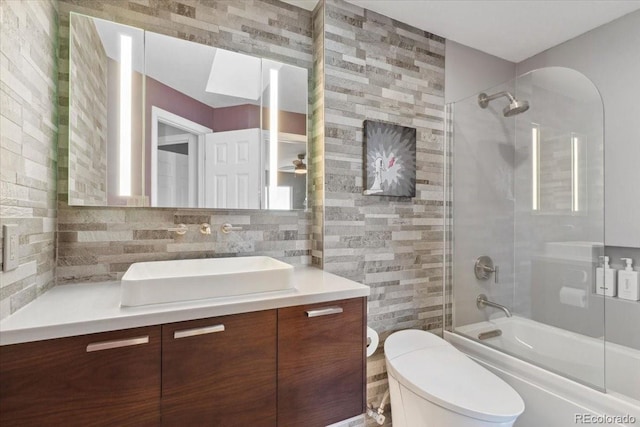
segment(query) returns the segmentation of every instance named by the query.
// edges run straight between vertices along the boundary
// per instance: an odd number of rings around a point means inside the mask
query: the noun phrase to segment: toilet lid
[[[524,403],[518,393],[500,378],[473,361],[450,344],[433,334],[423,331],[401,331],[391,335],[385,344],[388,372],[405,387],[421,397],[454,412],[470,417],[491,422],[506,422],[514,419],[524,411]]]

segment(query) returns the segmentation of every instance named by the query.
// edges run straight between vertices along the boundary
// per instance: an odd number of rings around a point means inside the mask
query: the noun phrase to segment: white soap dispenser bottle
[[[622,258],[620,259],[626,262],[626,266],[624,270],[618,270],[618,297],[624,299],[636,301],[640,300],[640,273],[634,270],[632,265],[633,261],[631,258]]]
[[[604,266],[596,268],[596,293],[600,295],[611,296],[616,296],[616,279],[615,270],[610,268],[609,263],[609,256],[599,257],[604,260]]]

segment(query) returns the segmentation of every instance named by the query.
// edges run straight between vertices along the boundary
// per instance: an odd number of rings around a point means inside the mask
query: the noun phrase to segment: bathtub
[[[519,392],[525,401],[525,412],[516,423],[516,427],[563,427],[572,425],[589,424],[621,426],[640,426],[640,351],[614,344],[606,343],[606,353],[602,341],[515,316],[510,318],[500,318],[456,328],[456,333],[444,331],[444,338],[469,356],[501,377]],[[500,329],[503,335],[478,342],[467,337],[477,337],[479,333]],[[603,386],[603,365],[606,359],[606,393],[595,389]],[[544,369],[525,360],[533,360],[549,369]],[[575,381],[569,380],[566,376],[572,377]]]

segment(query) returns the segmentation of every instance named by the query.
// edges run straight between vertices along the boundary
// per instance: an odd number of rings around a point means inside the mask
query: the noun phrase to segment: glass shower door
[[[485,109],[479,105],[478,94],[453,104],[450,183],[452,207],[451,251],[451,273],[453,285],[453,330],[495,348],[595,388],[604,389],[604,297],[596,293],[596,268],[603,253],[604,216],[603,109],[599,93],[588,79],[576,71],[563,68],[546,68],[528,73],[500,86],[487,90],[486,94],[508,93],[489,102]],[[474,267],[481,256],[490,256],[493,265],[484,269],[484,279],[477,277]],[[479,295],[513,312],[512,318],[498,307],[477,304]],[[526,102],[529,109],[508,107]]]

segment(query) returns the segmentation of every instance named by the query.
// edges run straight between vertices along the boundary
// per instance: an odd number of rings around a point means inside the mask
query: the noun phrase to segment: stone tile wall
[[[324,86],[325,82],[324,47],[324,3],[320,1],[313,12],[313,82],[311,88],[312,97],[310,145],[309,168],[310,194],[309,198],[311,202],[312,218],[311,247],[312,264],[322,268],[324,224],[324,175],[325,161],[324,140],[325,136],[324,115]]]
[[[77,19],[70,33],[70,48],[73,53],[69,71],[70,77],[75,82],[73,95],[70,99],[70,109],[74,114],[69,121],[72,128],[73,149],[69,154],[69,198],[74,204],[103,205],[107,204],[107,102],[108,58],[95,25],[90,18]]]
[[[444,211],[444,39],[340,0],[326,0],[322,17],[315,13],[315,24],[324,23],[324,136],[324,198],[323,220],[324,240],[322,259],[325,270],[366,284],[371,287],[368,324],[381,334],[380,349],[368,362],[368,402],[378,403],[387,386],[382,346],[386,337],[394,331],[409,328],[439,330],[442,326],[442,295]],[[414,199],[363,195],[363,123],[366,119],[386,121],[417,129],[417,193]]]
[[[3,318],[31,301],[54,284],[56,200],[56,158],[55,143],[57,136],[57,64],[56,60],[57,40],[57,2],[53,0],[34,1],[2,0],[0,4],[0,129],[0,223],[5,224],[17,224],[20,230],[19,251],[19,268],[6,272],[0,272],[0,318]]]
[[[58,283],[119,279],[132,262],[195,258],[256,255],[272,256],[294,265],[308,264],[310,220],[303,214],[296,212],[275,211],[268,214],[257,211],[237,211],[183,210],[169,209],[65,207],[62,203],[59,210],[58,266],[56,272]],[[219,229],[226,222],[242,227],[241,231],[224,234]],[[188,232],[182,236],[167,230],[181,223],[188,225]],[[211,224],[212,235],[202,235],[199,230],[201,222]]]
[[[268,255],[296,265],[310,263],[310,245],[311,213],[303,212],[180,210],[151,208],[95,208],[67,206],[68,116],[68,81],[69,13],[73,11],[167,35],[266,58],[307,68],[311,79],[312,52],[311,12],[274,0],[225,0],[197,1],[115,0],[99,2],[60,0],[60,45],[59,74],[61,119],[59,145],[60,168],[58,172],[59,214],[58,268],[56,273],[59,283],[119,278],[132,262],[185,258],[244,255]],[[224,221],[243,226],[242,231],[227,235],[217,232]],[[165,231],[179,222],[189,225],[189,232],[182,237]],[[197,230],[201,222],[211,222],[214,233],[204,237]]]

